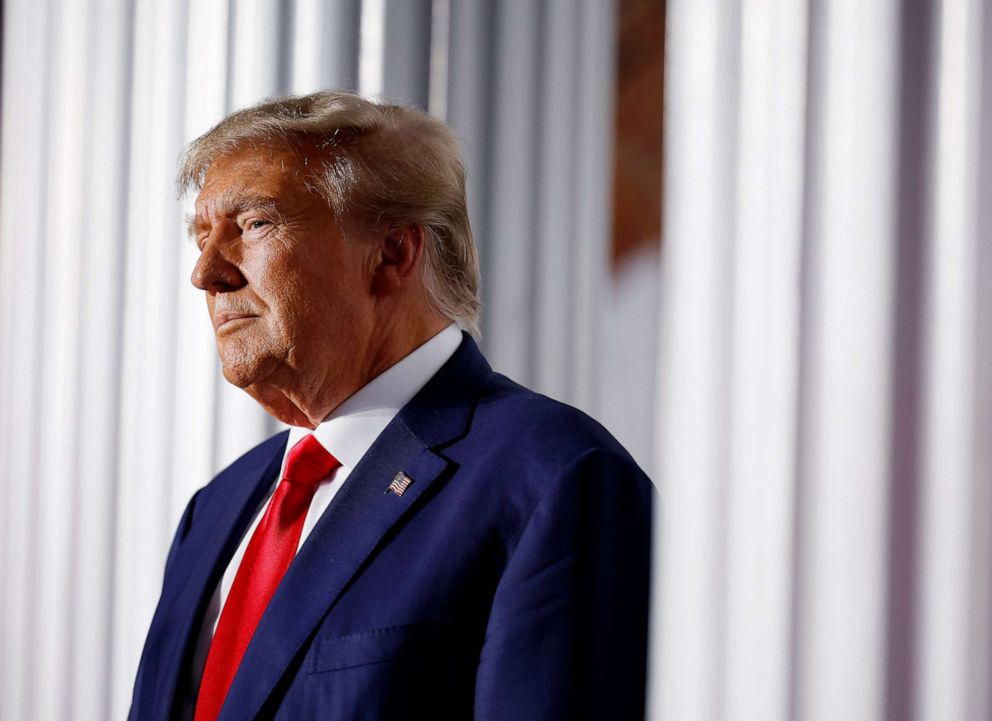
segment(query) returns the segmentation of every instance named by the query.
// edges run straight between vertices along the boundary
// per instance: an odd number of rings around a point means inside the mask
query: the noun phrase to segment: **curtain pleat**
[[[992,172],[989,92],[992,10],[979,0],[929,0],[925,2],[670,2],[668,8],[666,163],[656,444],[659,496],[651,713],[657,719],[986,719],[990,706],[990,487],[990,318],[988,180]]]

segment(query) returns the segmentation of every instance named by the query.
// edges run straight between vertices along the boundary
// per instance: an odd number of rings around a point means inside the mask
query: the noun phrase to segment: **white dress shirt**
[[[289,449],[310,432],[342,464],[319,484],[310,505],[297,549],[303,545],[315,525],[351,472],[381,433],[399,411],[437,372],[453,354],[461,342],[461,331],[453,323],[372,380],[342,403],[315,429],[291,427],[279,477],[284,469]],[[219,617],[250,539],[267,508],[278,481],[273,485],[243,537],[207,607],[194,653],[191,669],[192,676],[190,688],[197,689]],[[186,717],[192,719],[196,693],[187,699]]]

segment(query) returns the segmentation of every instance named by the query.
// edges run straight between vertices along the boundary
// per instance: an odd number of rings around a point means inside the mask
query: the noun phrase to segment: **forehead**
[[[257,198],[291,203],[310,195],[306,182],[309,165],[307,159],[298,152],[286,147],[274,146],[252,146],[235,150],[219,156],[212,161],[207,171],[195,204],[198,213],[205,213],[210,206],[222,211],[224,207],[243,204],[246,199]]]

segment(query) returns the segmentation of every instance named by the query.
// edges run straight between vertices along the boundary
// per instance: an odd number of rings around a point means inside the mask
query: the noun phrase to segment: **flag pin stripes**
[[[399,470],[385,492],[385,494],[392,493],[398,496],[402,496],[413,481],[405,472]]]

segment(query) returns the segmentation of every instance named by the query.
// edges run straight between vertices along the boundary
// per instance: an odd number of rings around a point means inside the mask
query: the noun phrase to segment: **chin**
[[[222,372],[226,381],[239,388],[245,389],[252,385],[256,380],[255,374],[249,369],[242,366],[232,366],[225,364],[222,367]]]
[[[277,360],[265,357],[247,357],[239,353],[234,357],[229,354],[221,353],[222,371],[225,379],[234,386],[247,390],[251,386],[261,383],[270,377],[279,364]]]
[[[273,350],[267,343],[259,343],[256,339],[243,337],[218,338],[217,347],[225,379],[234,386],[244,389],[268,379],[277,368],[280,362]]]

